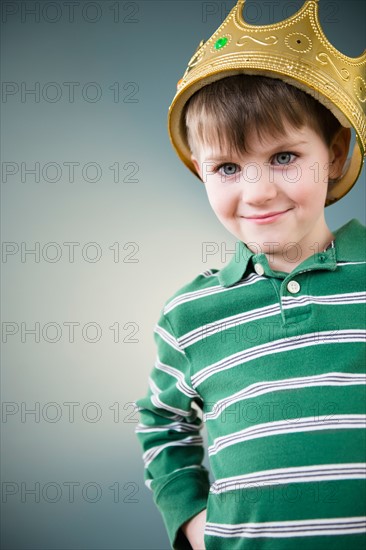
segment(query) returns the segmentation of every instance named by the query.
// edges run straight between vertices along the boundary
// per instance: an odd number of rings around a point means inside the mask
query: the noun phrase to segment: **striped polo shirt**
[[[265,253],[252,253],[243,242],[237,241],[232,259],[221,269],[209,269],[196,277],[165,302],[154,331],[157,353],[146,396],[136,401],[141,421],[135,430],[142,446],[145,466],[145,483],[153,492],[155,502],[162,514],[173,549],[189,549],[190,545],[179,528],[186,521],[207,507],[207,515],[204,536],[206,550],[295,550],[342,550],[363,549],[366,545],[365,509],[366,495],[365,460],[366,346],[366,228],[355,218],[333,233],[336,239],[328,249],[314,253],[289,273],[272,271]],[[207,428],[208,454],[213,481],[202,464],[204,451],[201,429],[204,422]]]

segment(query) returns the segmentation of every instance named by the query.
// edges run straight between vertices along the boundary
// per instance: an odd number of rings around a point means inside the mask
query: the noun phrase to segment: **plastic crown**
[[[332,112],[342,125],[349,128],[353,127],[356,133],[356,142],[346,171],[341,178],[329,186],[325,206],[334,203],[348,193],[356,181],[361,171],[365,156],[366,142],[366,84],[365,80],[366,50],[359,57],[351,58],[338,51],[327,39],[320,25],[318,17],[318,0],[307,0],[299,11],[282,22],[261,26],[245,23],[242,13],[245,0],[239,0],[224,21],[208,41],[201,41],[184,74],[177,84],[177,92],[169,108],[168,121],[168,130],[171,142],[179,157],[194,174],[199,177],[191,160],[191,154],[186,138],[185,122],[183,118],[184,106],[192,95],[201,88],[217,80],[240,73],[261,75],[280,79],[310,94]]]

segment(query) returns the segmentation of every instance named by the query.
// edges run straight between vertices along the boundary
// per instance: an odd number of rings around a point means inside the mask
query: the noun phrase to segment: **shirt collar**
[[[335,236],[336,257],[338,261],[366,261],[366,227],[356,219],[352,219],[333,233]]]
[[[237,241],[235,245],[235,252],[230,262],[219,271],[218,276],[221,285],[225,287],[231,286],[240,280],[244,274],[247,268],[249,262],[251,258],[254,254],[242,241]]]
[[[357,219],[353,219],[332,233],[335,237],[334,243],[335,247],[327,249],[327,251],[322,253],[325,257],[325,264],[323,267],[331,270],[335,270],[337,266],[337,261],[366,261],[366,228]],[[235,253],[229,263],[220,270],[218,276],[220,284],[225,287],[230,287],[242,279],[247,269],[251,259],[255,254],[241,241],[236,241]],[[309,258],[303,262],[307,263],[306,267],[315,269],[316,265]]]

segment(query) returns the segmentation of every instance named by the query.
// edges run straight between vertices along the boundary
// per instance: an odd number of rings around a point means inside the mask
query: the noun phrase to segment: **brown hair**
[[[191,150],[194,154],[195,145],[199,142],[213,146],[217,143],[220,148],[230,154],[248,150],[248,137],[254,129],[259,139],[263,139],[265,135],[278,136],[285,133],[284,124],[286,120],[293,128],[300,128],[307,124],[320,135],[328,147],[341,125],[331,112],[318,101],[308,94],[278,79],[255,75],[240,74],[221,79],[202,88],[191,97],[185,106],[184,117],[186,125],[186,137]]]

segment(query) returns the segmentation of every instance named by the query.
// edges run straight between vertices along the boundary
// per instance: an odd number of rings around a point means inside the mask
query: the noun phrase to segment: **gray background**
[[[216,243],[218,251],[232,250],[235,239],[219,224],[209,205],[203,187],[178,159],[171,148],[166,129],[167,110],[187,63],[202,38],[208,39],[235,2],[171,1],[44,2],[2,2],[2,120],[1,124],[2,188],[2,338],[2,517],[2,549],[161,549],[169,547],[162,521],[143,482],[143,464],[134,430],[137,419],[131,403],[146,392],[148,375],[155,359],[153,329],[164,301],[203,269],[222,266],[232,255],[216,253],[206,259],[202,256],[203,242]],[[321,0],[321,21],[330,41],[347,55],[357,56],[365,45],[365,2]],[[328,223],[333,230],[355,217],[365,224],[365,175],[341,202],[325,210]],[[247,20],[256,25],[282,20],[297,10],[303,2],[247,1]]]

